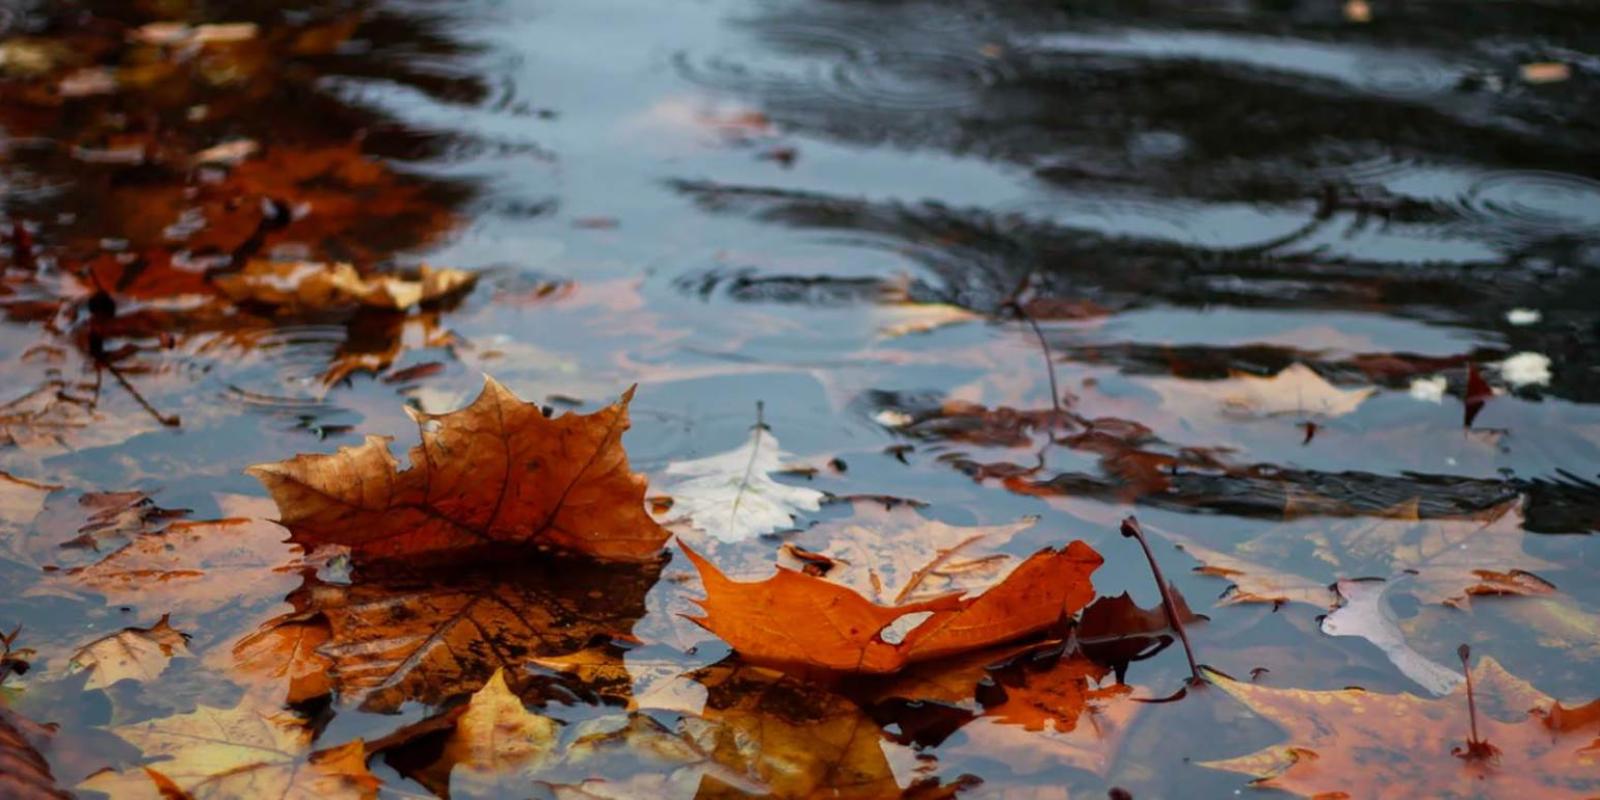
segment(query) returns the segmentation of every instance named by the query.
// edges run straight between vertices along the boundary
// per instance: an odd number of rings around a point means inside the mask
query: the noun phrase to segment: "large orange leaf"
[[[364,444],[329,455],[306,455],[249,469],[270,491],[295,542],[311,546],[327,544],[347,545],[357,562],[535,546],[554,547],[610,559],[639,561],[654,557],[668,534],[644,510],[645,479],[631,471],[621,443],[631,389],[615,404],[593,414],[546,418],[537,405],[523,402],[490,377],[480,395],[469,407],[443,415],[413,413],[422,429],[422,442],[410,452],[411,467],[402,471],[388,449],[386,437],[369,436]]]
[[[890,673],[910,663],[982,648],[1037,633],[1079,610],[1095,596],[1089,576],[1103,561],[1097,552],[1079,540],[1060,550],[1044,549],[1021,563],[1004,580],[974,598],[953,594],[889,607],[873,603],[847,587],[782,567],[772,577],[756,582],[735,582],[689,547],[683,548],[700,573],[705,590],[704,615],[692,618],[748,658],[759,662],[859,673]],[[931,613],[895,644],[885,640],[883,630],[904,615],[923,612]]]
[[[1600,781],[1600,715],[1583,708],[1563,709],[1548,697],[1486,657],[1473,671],[1478,737],[1498,751],[1491,757],[1460,757],[1472,733],[1465,684],[1438,700],[1354,690],[1318,691],[1283,689],[1236,681],[1214,674],[1213,682],[1256,713],[1280,725],[1290,741],[1233,759],[1205,762],[1205,766],[1251,775],[1255,785],[1310,797],[1385,798],[1442,797],[1593,798]]]

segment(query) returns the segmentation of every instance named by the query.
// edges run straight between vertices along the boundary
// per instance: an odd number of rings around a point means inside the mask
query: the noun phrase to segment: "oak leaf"
[[[163,616],[155,625],[148,628],[128,628],[85,645],[72,656],[69,670],[90,672],[84,689],[103,688],[127,679],[145,682],[155,680],[175,658],[191,657],[187,645],[189,636],[171,627],[167,616]]]
[[[758,426],[745,445],[730,451],[694,460],[669,464],[665,472],[670,481],[665,489],[674,499],[673,509],[686,515],[693,527],[721,541],[736,542],[789,526],[800,512],[818,510],[824,494],[813,489],[780,483],[770,476],[781,468],[784,454],[777,439],[770,431]]]
[[[753,661],[842,672],[889,673],[915,662],[988,647],[1040,632],[1081,609],[1095,596],[1089,576],[1103,561],[1097,552],[1079,540],[1062,549],[1043,549],[1021,563],[1002,581],[974,598],[953,594],[892,606],[876,604],[847,587],[781,566],[774,576],[758,582],[734,582],[691,548],[683,548],[700,575],[707,597],[699,602],[705,614],[691,618]],[[896,644],[885,640],[881,632],[903,616],[931,612]]]
[[[165,757],[138,770],[123,773],[102,772],[89,777],[79,787],[110,793],[117,797],[168,798],[175,788],[185,798],[277,797],[287,800],[318,800],[322,798],[376,798],[379,782],[365,766],[365,749],[361,740],[312,752],[312,728],[299,717],[246,695],[233,709],[201,705],[194,712],[111,728],[111,732],[140,749],[146,758]]]
[[[421,443],[410,451],[411,467],[401,472],[383,437],[369,436],[363,446],[342,448],[332,455],[301,455],[287,461],[254,466],[247,470],[269,489],[295,542],[309,546],[336,544],[348,547],[355,562],[544,546],[570,550],[602,558],[639,561],[655,557],[668,534],[644,510],[645,479],[631,472],[620,439],[627,426],[631,389],[617,403],[590,415],[567,414],[547,419],[537,405],[521,401],[492,378],[486,378],[483,391],[469,407],[442,415],[412,412],[421,429]]]
[[[1278,789],[1306,797],[1498,797],[1589,798],[1600,780],[1600,714],[1575,714],[1485,657],[1473,671],[1478,740],[1493,744],[1499,755],[1493,759],[1461,758],[1452,751],[1465,746],[1472,734],[1465,684],[1443,698],[1431,699],[1350,689],[1331,691],[1284,689],[1236,681],[1214,673],[1211,681],[1256,713],[1285,729],[1290,742],[1231,759],[1201,763],[1207,767],[1251,775],[1255,786]]]

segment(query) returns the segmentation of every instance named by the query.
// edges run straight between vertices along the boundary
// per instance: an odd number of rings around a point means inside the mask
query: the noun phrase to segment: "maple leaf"
[[[1197,401],[1208,403],[1227,416],[1262,417],[1288,415],[1336,417],[1351,413],[1378,390],[1374,387],[1340,390],[1304,364],[1295,363],[1268,378],[1235,372],[1229,379],[1217,381],[1162,379],[1151,384],[1163,397],[1165,405],[1179,409],[1193,408]]]
[[[72,656],[69,671],[89,671],[89,676],[84,689],[104,688],[126,679],[144,682],[153,680],[163,672],[174,658],[191,657],[186,644],[189,636],[171,627],[167,616],[163,616],[155,625],[148,628],[128,628],[85,645]]]
[[[387,274],[365,278],[349,263],[285,262],[252,260],[237,273],[219,276],[212,283],[234,302],[254,302],[300,312],[364,306],[393,311],[404,311],[420,304],[439,300],[469,289],[476,281],[476,274],[460,270],[422,265],[416,280]]]
[[[329,660],[328,678],[345,701],[359,701],[363,709],[389,711],[409,700],[436,705],[480,689],[498,668],[520,672],[529,659],[577,652],[599,637],[624,634],[645,613],[644,596],[657,579],[658,567],[557,559],[548,559],[463,570],[373,576],[348,586],[314,585],[290,598],[302,612],[278,624],[316,625],[315,614],[325,620],[327,640],[314,651]],[[307,630],[300,633],[313,638],[324,634]],[[297,641],[290,635],[279,643]]]
[[[412,412],[421,429],[421,443],[410,451],[411,467],[400,472],[384,437],[369,436],[362,446],[342,448],[333,455],[301,455],[287,461],[255,466],[246,471],[268,487],[295,542],[310,546],[333,544],[347,546],[356,562],[543,545],[610,559],[640,561],[655,557],[668,534],[644,510],[645,479],[631,472],[620,439],[627,426],[631,389],[615,404],[593,414],[546,418],[536,404],[525,403],[487,375],[482,393],[468,408],[440,415]]]
[[[852,503],[853,515],[845,520],[820,523],[800,534],[790,544],[804,548],[786,547],[780,551],[780,565],[798,569],[816,565],[819,556],[829,565],[816,570],[830,581],[848,587],[875,603],[891,606],[958,592],[977,594],[1000,582],[1021,560],[997,549],[1036,523],[1038,517],[1027,517],[1015,523],[992,526],[954,526],[924,517],[908,505],[865,500]]]
[[[163,532],[145,534],[95,563],[56,574],[47,583],[57,588],[85,588],[103,595],[109,605],[166,611],[185,620],[224,608],[248,605],[287,594],[297,584],[300,561],[296,549],[284,542],[285,530],[274,524],[258,520],[226,519],[214,521],[174,523]]]
[[[1494,759],[1463,758],[1455,754],[1473,736],[1464,684],[1443,698],[1431,699],[1350,689],[1334,691],[1283,689],[1236,681],[1214,673],[1211,681],[1254,712],[1286,730],[1290,743],[1236,758],[1200,763],[1208,767],[1254,776],[1253,784],[1309,797],[1492,797],[1591,798],[1600,777],[1600,756],[1595,743],[1600,731],[1600,714],[1562,709],[1550,698],[1504,670],[1494,659],[1484,658],[1471,673],[1477,702],[1478,741],[1487,741],[1499,751]]]
[[[53,729],[33,722],[4,707],[0,707],[0,795],[10,800],[68,800],[72,795],[59,788],[41,749],[53,735]]]
[[[187,798],[273,797],[297,800],[316,800],[320,798],[376,798],[379,782],[365,766],[365,749],[361,740],[312,752],[312,731],[302,718],[245,695],[233,709],[201,705],[194,712],[111,728],[111,732],[138,748],[146,758],[165,757],[137,771],[96,773],[80,784],[80,788],[103,791],[116,797],[169,797],[174,789]]]
[[[699,603],[705,615],[691,618],[753,661],[845,672],[888,673],[914,662],[982,648],[1038,633],[1080,609],[1094,597],[1089,574],[1103,562],[1098,553],[1079,540],[1062,549],[1043,549],[1021,563],[1006,578],[982,594],[967,599],[955,594],[892,606],[878,605],[845,586],[780,566],[774,576],[756,583],[729,580],[719,569],[686,545],[683,549],[698,570],[707,597]],[[893,645],[881,636],[882,631],[901,617],[919,612],[932,612]],[[800,618],[811,622],[803,626],[791,624]]]
[[[825,495],[817,490],[778,483],[770,474],[778,471],[785,456],[776,437],[759,425],[745,445],[730,451],[700,459],[669,464],[665,472],[672,480],[665,489],[674,498],[674,508],[685,513],[694,527],[721,541],[734,542],[789,526],[801,511],[817,511]]]

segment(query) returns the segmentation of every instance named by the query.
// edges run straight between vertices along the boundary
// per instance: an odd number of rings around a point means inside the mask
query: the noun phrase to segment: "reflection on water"
[[[931,517],[980,525],[1043,514],[1034,546],[1082,536],[1108,556],[1096,588],[1155,599],[1139,556],[1110,524],[1125,512],[1218,549],[1309,533],[1278,521],[1390,514],[1412,502],[1423,519],[1471,514],[1520,496],[1525,531],[1527,554],[1553,566],[1554,605],[1478,603],[1469,614],[1400,603],[1412,647],[1443,662],[1466,640],[1556,696],[1600,694],[1594,651],[1600,497],[1600,11],[1578,3],[1324,2],[1165,3],[819,0],[666,4],[629,0],[53,1],[0,3],[0,191],[3,195],[0,470],[76,492],[142,490],[199,518],[272,515],[242,467],[382,435],[415,440],[405,408],[445,411],[473,397],[483,372],[554,407],[596,407],[638,382],[629,450],[646,473],[743,444],[761,400],[766,424],[807,464],[846,463],[804,479],[827,493],[921,499]],[[1028,776],[1014,776],[1003,753],[1032,745],[991,721],[920,740],[885,722],[896,781],[997,791],[1065,785],[1092,796],[1122,784],[1141,797],[1232,793],[1243,781],[1192,764],[1252,750],[1192,734],[1210,708],[1198,701],[1149,707],[1116,760],[1092,768],[1033,744]],[[1227,584],[1189,571],[1196,559],[1158,545],[1167,572],[1211,621],[1193,635],[1204,659],[1240,677],[1267,665],[1279,686],[1409,688],[1364,641],[1321,637],[1310,609],[1206,608]],[[425,261],[478,271],[473,291],[413,308],[285,307],[220,302],[209,281],[258,259],[350,263],[365,276],[408,273]],[[17,702],[33,714],[70,695],[53,673],[75,644],[160,618],[37,589],[38,567],[0,554],[0,577],[28,589],[0,602],[0,632],[23,620],[41,662]],[[724,652],[675,622],[682,563],[671,563],[649,598],[631,582],[624,609],[596,600],[585,641],[477,655],[468,685],[529,652],[632,641],[703,668]],[[278,604],[264,633],[335,619],[339,659],[371,647],[354,612],[392,607],[383,583],[355,583]],[[61,717],[73,741],[56,774],[68,786],[117,754],[93,730],[142,709],[74,699]],[[1139,687],[1174,687],[1187,668],[1169,648],[1129,668]],[[340,705],[331,729],[342,736],[389,737],[395,719]],[[410,721],[461,692],[410,693],[396,680],[380,705]],[[1294,538],[1273,566],[1326,582],[1326,553]],[[228,693],[227,679],[190,664],[184,697]],[[1474,370],[1498,389],[1465,429],[1463,406]],[[150,32],[147,22],[255,23],[255,34],[188,28]],[[41,530],[23,513],[0,532]]]

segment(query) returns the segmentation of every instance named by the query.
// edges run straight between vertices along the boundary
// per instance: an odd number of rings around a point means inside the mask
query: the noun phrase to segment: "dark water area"
[[[1386,601],[1410,649],[1447,666],[1463,641],[1556,699],[1600,696],[1600,190],[1600,6],[1560,2],[1014,2],[514,0],[15,0],[0,3],[0,256],[0,470],[24,487],[0,495],[0,634],[20,624],[33,667],[0,685],[0,705],[61,729],[47,759],[61,787],[140,762],[107,728],[238,700],[238,641],[275,625],[333,625],[334,686],[303,705],[320,748],[364,738],[386,798],[439,793],[437,714],[483,686],[495,664],[543,675],[523,697],[574,731],[644,692],[662,672],[698,670],[698,701],[730,713],[756,695],[868,719],[899,789],[963,797],[1170,797],[1287,796],[1201,764],[1283,742],[1283,732],[1215,690],[1141,708],[1100,761],[1084,757],[1083,731],[1010,729],[966,705],[885,704],[871,685],[754,687],[723,675],[729,648],[682,620],[694,573],[676,552],[658,574],[589,566],[375,579],[302,560],[228,591],[118,596],[62,584],[63,576],[176,519],[277,518],[248,466],[393,436],[396,454],[419,438],[407,409],[439,413],[470,403],[487,373],[529,401],[592,412],[637,385],[626,449],[656,494],[674,464],[739,448],[760,417],[798,472],[777,478],[835,498],[785,530],[722,548],[741,564],[850,511],[847,498],[913,499],[927,518],[968,526],[1041,518],[1009,547],[1019,554],[1081,538],[1105,555],[1095,590],[1159,601],[1142,552],[1116,525],[1136,513],[1166,574],[1205,621],[1188,632],[1201,662],[1278,687],[1423,693],[1372,641],[1322,634],[1315,603],[1240,603],[1228,579],[1196,571],[1214,550],[1320,586],[1342,578],[1389,578]],[[412,274],[424,263],[479,272],[472,291],[405,312],[213,303],[210,281],[254,259],[350,263],[364,275]],[[373,680],[348,660],[397,646],[364,614],[404,603],[431,580],[429,609],[507,607],[511,616],[472,619],[490,643],[447,678]],[[1427,590],[1433,532],[1488,519],[1505,535],[1474,568],[1537,574],[1538,595],[1441,604]],[[171,615],[192,653],[149,682],[88,688],[72,654],[86,642]],[[1170,635],[1154,655],[1121,667],[1141,698],[1172,695],[1190,671]],[[528,664],[607,644],[625,653],[623,677],[577,684]],[[551,785],[608,776],[633,797],[644,762],[625,756],[550,777]],[[251,32],[150,31],[161,22],[255,25]],[[1408,525],[1382,553],[1360,545],[1361,530]],[[649,791],[656,796],[718,796],[710,779]],[[828,796],[842,781],[772,787],[775,796]]]

